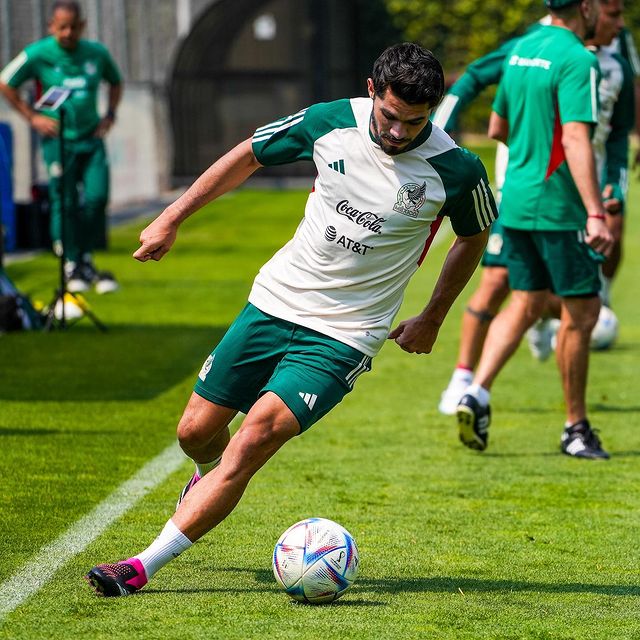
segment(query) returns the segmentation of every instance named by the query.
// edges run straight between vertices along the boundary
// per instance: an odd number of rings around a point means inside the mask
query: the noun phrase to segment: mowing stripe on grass
[[[121,485],[87,515],[83,517],[57,539],[43,547],[38,554],[11,577],[0,585],[0,621],[39,590],[52,578],[56,571],[75,555],[81,552],[94,540],[98,537],[115,521],[130,509],[142,498],[181,466],[186,459],[176,442],[151,460],[132,477]]]

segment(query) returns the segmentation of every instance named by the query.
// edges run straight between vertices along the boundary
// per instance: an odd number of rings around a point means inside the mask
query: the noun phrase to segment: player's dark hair
[[[57,10],[61,10],[74,13],[78,19],[82,19],[82,12],[81,8],[80,3],[74,0],[57,0],[52,4],[51,15],[53,15]]]
[[[548,9],[551,14],[556,16],[564,20],[572,18],[577,12],[582,0],[574,0],[573,2],[567,3],[560,7],[549,7]]]
[[[383,97],[388,87],[392,89],[393,94],[408,104],[427,104],[431,107],[435,107],[440,101],[444,93],[444,73],[441,65],[431,52],[414,43],[400,43],[387,48],[374,63],[373,67],[372,78],[374,90],[379,97]]]

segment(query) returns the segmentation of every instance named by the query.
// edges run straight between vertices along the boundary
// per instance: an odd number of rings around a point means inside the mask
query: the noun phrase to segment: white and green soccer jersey
[[[628,185],[627,171],[629,148],[629,135],[634,125],[635,116],[633,107],[634,101],[633,73],[628,62],[618,54],[614,53],[608,48],[595,49],[602,76],[598,89],[600,104],[597,124],[592,140],[598,172],[602,185],[611,185],[614,191],[613,196],[622,201],[625,199]]]
[[[448,216],[457,235],[477,235],[498,217],[484,167],[476,156],[456,145],[446,133],[429,123],[406,151],[393,157],[384,153],[372,138],[369,128],[373,102],[366,97],[315,105],[257,130],[253,137],[253,151],[262,165],[277,165],[302,160],[314,161],[318,174],[305,208],[305,215],[293,238],[263,266],[255,280],[248,300],[264,312],[326,334],[373,357],[383,345],[410,278],[423,261],[444,216]]]
[[[623,28],[620,33],[608,47],[602,48],[612,54],[620,54],[629,64],[635,77],[640,77],[640,58],[632,34],[627,28]]]

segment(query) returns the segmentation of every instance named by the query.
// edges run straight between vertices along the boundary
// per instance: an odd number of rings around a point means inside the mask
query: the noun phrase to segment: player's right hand
[[[34,114],[30,121],[31,127],[37,131],[41,136],[50,138],[57,137],[59,133],[59,123],[56,119],[40,114]]]
[[[177,228],[173,225],[165,223],[160,217],[155,220],[142,231],[140,235],[140,240],[141,246],[133,253],[133,257],[137,260],[144,262],[151,260],[158,261],[168,252],[175,241],[177,234]]]

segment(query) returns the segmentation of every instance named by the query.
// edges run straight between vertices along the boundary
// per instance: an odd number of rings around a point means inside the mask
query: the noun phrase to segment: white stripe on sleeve
[[[286,123],[272,130],[269,130],[265,132],[260,132],[256,131],[253,138],[253,142],[259,142],[270,139],[274,134],[287,129],[303,121],[304,117],[303,115],[295,120]]]
[[[0,79],[4,84],[8,84],[12,78],[22,66],[26,63],[28,58],[26,53],[22,51],[4,68],[0,74]]]
[[[592,67],[590,70],[591,96],[592,114],[592,118],[594,122],[598,122],[598,113],[597,90],[597,74],[596,69]]]
[[[445,129],[453,111],[459,100],[459,97],[451,94],[447,94],[438,107],[434,115],[433,124],[440,128]]]

